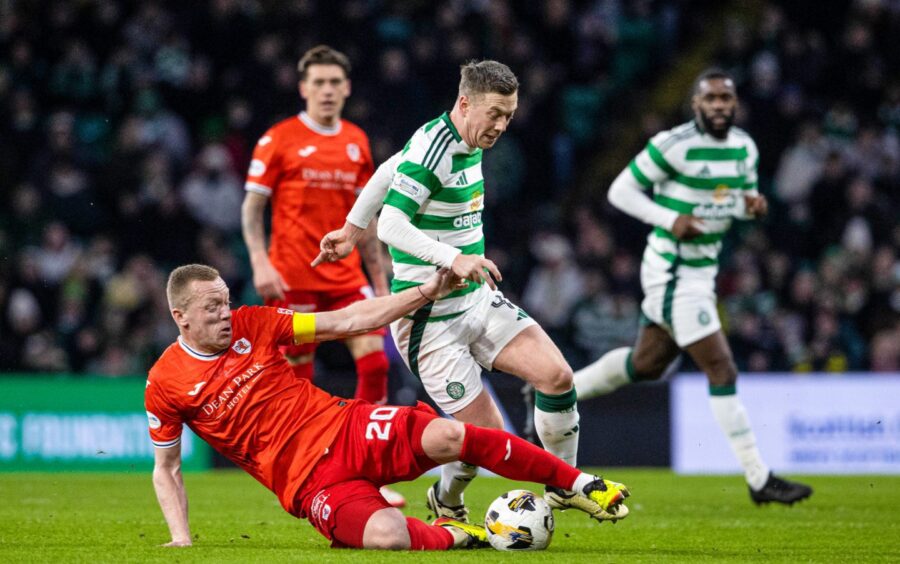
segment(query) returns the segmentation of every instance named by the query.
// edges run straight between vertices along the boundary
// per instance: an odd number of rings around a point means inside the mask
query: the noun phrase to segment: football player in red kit
[[[277,495],[283,507],[294,516],[306,518],[336,547],[437,550],[485,544],[484,528],[442,517],[432,525],[403,515],[379,494],[380,485],[412,479],[441,464],[458,460],[481,466],[510,479],[536,482],[574,491],[604,514],[598,518],[616,520],[628,515],[623,502],[629,493],[623,485],[580,472],[544,450],[505,432],[442,419],[424,403],[413,407],[386,406],[335,397],[294,376],[278,349],[285,345],[344,338],[369,332],[465,284],[442,269],[424,284],[393,295],[357,302],[339,311],[304,314],[282,308],[248,307],[231,310],[228,288],[215,269],[202,265],[185,265],[171,272],[167,286],[168,303],[180,334],[150,370],[144,400],[155,453],[153,483],[172,538],[166,546],[189,546],[192,542],[188,522],[187,497],[180,469],[182,425],[188,425],[195,433]]]
[[[380,244],[373,232],[360,246],[360,252],[339,263],[331,263],[314,269],[309,265],[319,252],[319,241],[324,234],[342,225],[359,192],[373,173],[374,168],[367,135],[358,126],[340,117],[344,103],[350,92],[350,63],[345,55],[327,46],[317,46],[306,52],[299,62],[299,93],[306,103],[306,110],[272,126],[257,142],[247,176],[242,213],[243,234],[250,255],[254,286],[267,305],[303,312],[330,311],[376,295],[387,295],[389,291],[380,258]],[[352,336],[345,341],[355,361],[358,379],[355,397],[375,403],[386,403],[388,363],[384,350],[384,329],[367,334]],[[312,378],[315,343],[284,346],[283,352],[299,377]],[[271,199],[272,215],[270,245],[266,248],[264,212]],[[372,280],[373,291],[362,269],[360,253]]]

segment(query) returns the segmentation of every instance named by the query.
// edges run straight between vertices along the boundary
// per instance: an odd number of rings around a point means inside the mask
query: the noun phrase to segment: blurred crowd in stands
[[[141,374],[176,334],[162,291],[168,269],[190,261],[216,266],[231,287],[234,303],[258,303],[239,229],[243,181],[253,143],[271,123],[300,111],[295,64],[304,50],[323,41],[347,53],[353,62],[352,94],[344,115],[367,130],[378,162],[399,149],[415,128],[453,105],[460,63],[473,58],[496,58],[510,65],[521,79],[520,107],[510,132],[485,158],[488,254],[504,271],[503,289],[546,327],[576,367],[613,348],[632,343],[638,326],[640,253],[647,228],[604,205],[577,205],[584,191],[605,192],[607,182],[587,176],[583,163],[617,140],[602,127],[607,117],[630,111],[629,126],[642,129],[642,140],[683,120],[683,115],[658,115],[619,102],[653,89],[657,79],[706,32],[707,18],[724,18],[718,51],[708,57],[735,74],[744,106],[739,121],[755,138],[761,153],[761,189],[772,201],[772,217],[760,224],[739,224],[727,241],[719,282],[722,317],[742,371],[900,371],[900,138],[900,2],[888,0],[839,1],[827,11],[808,1],[763,4],[756,14],[722,14],[717,2],[591,0],[400,2],[372,0],[272,3],[249,0],[169,1],[60,0],[0,3],[0,371],[68,371],[115,376]]]

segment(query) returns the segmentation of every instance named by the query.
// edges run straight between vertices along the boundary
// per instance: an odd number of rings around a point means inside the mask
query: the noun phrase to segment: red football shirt
[[[367,135],[357,126],[343,119],[333,128],[326,128],[316,123],[305,112],[277,123],[257,142],[244,189],[272,197],[272,231],[269,252],[270,259],[292,290],[307,291],[344,291],[359,288],[367,284],[359,255],[355,250],[346,260],[319,265],[315,270],[308,265],[319,253],[319,242],[326,233],[341,227],[359,192],[373,174],[374,167]]]
[[[229,348],[215,355],[205,355],[192,350],[181,339],[169,346],[150,370],[145,391],[145,401],[152,442],[156,447],[165,448],[179,444],[183,424],[221,453],[246,471],[278,496],[286,510],[293,512],[293,498],[312,468],[332,443],[354,402],[332,396],[310,384],[308,380],[296,378],[277,346],[293,342],[292,312],[285,309],[253,306],[236,309],[232,317],[232,341]]]

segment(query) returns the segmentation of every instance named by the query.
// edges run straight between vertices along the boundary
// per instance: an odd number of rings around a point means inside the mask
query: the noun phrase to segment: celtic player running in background
[[[641,309],[648,322],[642,326],[634,348],[617,348],[574,375],[579,400],[606,394],[632,381],[658,379],[683,349],[708,376],[711,410],[744,470],[752,499],[758,503],[774,501],[789,504],[812,495],[812,488],[774,476],[762,459],[745,408],[736,393],[736,368],[716,311],[715,280],[722,240],[733,219],[752,219],[767,214],[767,201],[757,191],[758,152],[755,143],[746,132],[732,125],[738,102],[733,80],[721,70],[708,70],[697,79],[692,100],[695,120],[656,135],[611,185],[608,196],[611,203],[628,214],[653,226],[643,257],[641,279],[645,296]],[[653,201],[643,190],[653,190]]]
[[[389,245],[394,270],[393,293],[422,283],[439,267],[449,267],[455,275],[470,281],[469,287],[455,292],[391,324],[391,333],[406,363],[441,409],[462,422],[502,429],[502,416],[481,381],[482,367],[513,374],[534,385],[536,391],[535,426],[544,448],[572,465],[576,462],[579,420],[571,368],[548,336],[527,314],[504,297],[494,283],[500,278],[496,266],[484,257],[485,245],[481,222],[485,189],[481,166],[483,150],[491,148],[509,125],[517,106],[518,80],[507,66],[492,60],[463,65],[457,101],[453,109],[419,128],[401,152],[378,170],[361,194],[342,229],[325,236],[317,262],[337,260],[348,253],[377,209],[380,201],[373,195],[386,193],[378,230],[379,238]],[[428,492],[428,506],[438,514],[462,520],[468,518],[462,495],[478,468],[458,462],[443,466],[441,478]],[[624,518],[628,509],[621,505],[613,515],[569,492],[548,488],[546,498],[554,509],[578,508],[601,520]]]

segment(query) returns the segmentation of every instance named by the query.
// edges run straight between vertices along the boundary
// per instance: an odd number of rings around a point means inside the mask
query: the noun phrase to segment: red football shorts
[[[391,507],[378,492],[380,486],[413,479],[439,465],[424,454],[421,438],[426,426],[438,416],[430,406],[420,402],[414,407],[384,406],[362,403],[356,405],[326,455],[317,463],[297,494],[295,508],[299,509],[297,517],[306,517],[321,534],[331,541],[333,547],[361,547],[366,523],[376,511]]]
[[[370,286],[366,285],[358,289],[333,292],[323,292],[289,291],[285,292],[285,300],[266,300],[265,305],[273,307],[287,308],[302,313],[311,313],[338,310],[358,301],[374,297],[374,294]],[[291,356],[296,356],[312,354],[320,343],[313,343],[280,347],[281,353]],[[382,328],[368,334],[382,336],[387,332]]]

